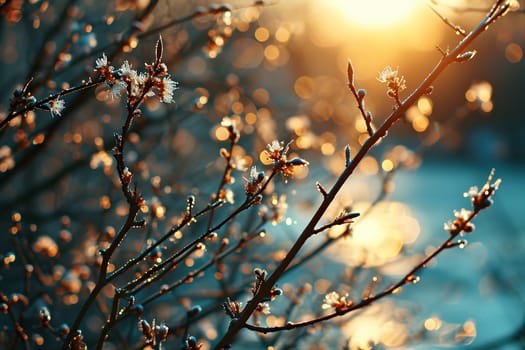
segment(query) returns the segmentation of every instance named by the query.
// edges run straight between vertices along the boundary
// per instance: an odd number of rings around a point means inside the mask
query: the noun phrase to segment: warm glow
[[[436,43],[442,43],[444,34],[450,29],[443,25],[442,21],[436,20],[436,16],[426,5],[425,1],[405,0],[335,0],[324,2],[310,0],[308,11],[308,39],[318,48],[333,47],[337,48],[337,66],[342,74],[346,74],[348,59],[351,58],[357,73],[356,78],[360,81],[368,79],[376,79],[378,74],[387,64],[396,67],[407,59],[407,51],[420,52],[435,51]],[[408,74],[411,68],[404,65],[399,65],[403,75]]]
[[[519,44],[515,43],[511,43],[506,46],[505,51],[505,56],[508,61],[512,63],[517,63],[521,61],[523,57],[523,50],[521,46]]]
[[[336,247],[330,248],[330,256],[340,261],[343,260],[350,265],[379,266],[391,261],[401,254],[403,246],[414,242],[420,234],[420,227],[418,221],[410,215],[408,208],[404,204],[397,202],[385,202],[376,205],[374,214],[362,221],[356,222],[353,227],[352,239],[341,241]],[[335,227],[330,230],[330,234],[335,236],[341,233],[341,227]],[[355,207],[359,212],[359,205],[356,203]]]
[[[388,159],[384,159],[381,164],[382,169],[387,172],[389,172],[393,170],[394,168],[394,164],[392,160]]]
[[[383,302],[379,304],[373,304],[368,307],[360,314],[342,325],[342,331],[348,339],[347,347],[352,350],[360,350],[390,347],[401,347],[408,341],[408,330],[407,325],[400,320],[399,313],[400,309],[396,308],[391,302]]]
[[[437,330],[441,327],[442,323],[442,321],[437,317],[433,317],[426,319],[424,322],[424,326],[427,331],[433,331]]]
[[[345,13],[349,20],[357,24],[373,27],[383,26],[387,26],[404,21],[418,6],[418,2],[413,0],[370,0],[366,1],[358,0],[339,0],[342,8],[346,8]]]

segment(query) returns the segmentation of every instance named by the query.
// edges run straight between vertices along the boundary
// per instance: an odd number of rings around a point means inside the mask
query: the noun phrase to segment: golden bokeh
[[[523,50],[522,48],[519,44],[515,43],[510,43],[506,46],[505,51],[505,56],[508,61],[512,63],[519,63],[523,58]]]
[[[380,266],[388,262],[392,261],[399,256],[404,245],[413,243],[420,234],[420,227],[418,222],[410,213],[408,207],[401,203],[397,202],[382,202],[375,207],[372,215],[367,217],[362,221],[358,221],[354,224],[354,228],[351,240],[345,240],[338,243],[337,247],[330,248],[330,256],[335,259],[342,260],[352,266],[363,264],[366,266]],[[342,228],[333,228],[334,232]]]

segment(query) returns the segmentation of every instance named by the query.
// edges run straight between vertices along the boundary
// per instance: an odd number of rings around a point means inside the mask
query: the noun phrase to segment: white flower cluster
[[[95,70],[99,72],[105,79],[105,84],[109,87],[109,92],[112,97],[119,97],[124,93],[128,93],[128,98],[135,99],[141,99],[145,97],[150,97],[157,96],[162,103],[174,103],[173,94],[177,87],[177,82],[173,81],[168,73],[167,66],[163,63],[155,65],[146,64],[147,72],[138,72],[134,70],[127,60],[123,62],[118,70],[109,64],[107,56],[104,54],[99,58],[95,60]]]

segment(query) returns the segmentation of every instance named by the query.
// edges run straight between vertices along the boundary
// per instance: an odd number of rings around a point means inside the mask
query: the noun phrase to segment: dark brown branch
[[[64,96],[93,87],[104,81],[101,79],[95,81],[89,81],[81,85],[66,89],[56,93],[52,94],[46,98],[40,100],[36,102],[28,104],[28,105],[18,110],[14,111],[10,111],[6,118],[0,121],[0,130],[4,129],[8,124],[13,119],[30,111],[43,108],[45,104],[60,97]]]

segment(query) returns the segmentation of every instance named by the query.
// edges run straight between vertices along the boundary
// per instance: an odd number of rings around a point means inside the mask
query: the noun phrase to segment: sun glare
[[[385,201],[376,205],[374,212],[376,215],[353,225],[352,239],[344,240],[330,248],[330,257],[346,263],[353,266],[381,266],[396,259],[402,253],[402,249],[405,245],[413,243],[420,234],[420,227],[418,221],[411,215],[408,207],[400,202],[389,202]],[[341,234],[342,227],[336,226],[329,231],[335,236]],[[356,208],[358,212],[361,204],[366,207],[365,203],[356,203]]]
[[[419,6],[419,2],[415,0],[369,0],[365,1],[361,0],[341,0],[341,7],[345,9],[345,14],[349,19],[352,22],[359,25],[373,27],[383,27],[395,24],[406,20],[415,10]]]

